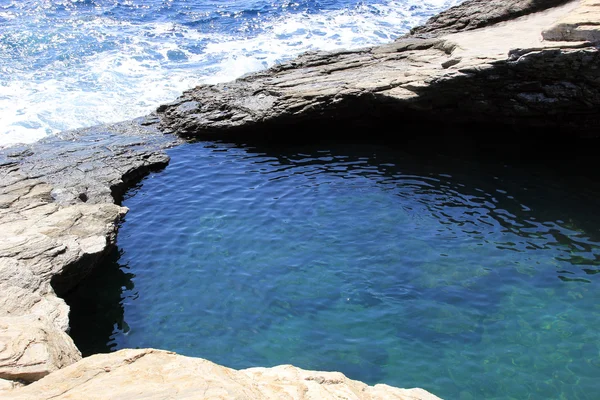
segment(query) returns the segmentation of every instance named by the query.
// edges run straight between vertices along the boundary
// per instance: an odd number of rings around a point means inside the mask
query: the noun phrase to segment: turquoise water
[[[432,153],[411,153],[369,144],[326,144],[282,148],[203,142],[170,149],[173,160],[165,170],[148,176],[123,202],[130,210],[120,230],[116,258],[73,294],[72,334],[84,353],[139,347],[163,348],[237,368],[291,364],[308,369],[341,371],[353,379],[405,387],[422,387],[446,399],[597,399],[600,385],[599,321],[600,219],[597,212],[598,184],[567,172],[560,174],[535,165],[494,164],[480,160],[462,161]]]

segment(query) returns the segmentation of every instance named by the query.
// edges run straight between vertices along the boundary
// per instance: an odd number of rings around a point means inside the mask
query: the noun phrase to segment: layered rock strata
[[[150,169],[164,167],[168,162],[168,157],[159,149],[174,142],[173,138],[162,135],[150,126],[142,126],[150,120],[131,122],[64,133],[32,145],[6,149],[0,153],[0,379],[30,382],[79,360],[82,356],[67,333],[69,308],[57,294],[68,290],[91,270],[115,239],[117,224],[128,210],[113,203],[126,187]]]
[[[597,21],[598,0],[573,1],[556,7],[508,20],[514,16],[562,2],[556,1],[469,1],[435,18],[423,28],[415,29],[413,34],[386,45],[353,51],[310,53],[262,72],[249,75],[230,83],[199,86],[186,92],[174,102],[158,109],[163,129],[194,137],[230,134],[251,128],[279,130],[327,123],[331,127],[371,126],[374,121],[388,121],[395,127],[396,135],[403,135],[401,125],[411,121],[418,123],[436,121],[442,124],[478,123],[483,126],[500,125],[525,131],[531,128],[562,133],[569,136],[597,136],[600,121],[600,57],[592,20]],[[506,21],[485,27],[495,20]]]
[[[324,372],[308,371],[289,365],[284,365],[271,368],[252,368],[238,371],[220,366],[203,359],[186,357],[169,352],[151,349],[133,350],[127,349],[111,354],[94,355],[48,376],[26,387],[8,394],[12,400],[47,399],[61,400],[65,399],[133,399],[271,399],[276,400],[309,399],[330,400],[337,399],[360,400],[435,400],[439,398],[421,389],[400,389],[381,384],[373,386],[349,379],[339,372]]]
[[[436,398],[420,390],[405,391],[381,385],[371,387],[345,378],[342,374],[305,371],[290,366],[236,371],[204,361],[155,350],[129,350],[82,359],[68,334],[68,307],[59,296],[82,279],[114,243],[117,227],[127,209],[116,204],[125,189],[151,169],[164,167],[169,159],[161,149],[179,143],[177,138],[159,131],[194,137],[239,133],[248,135],[267,130],[286,135],[294,128],[327,123],[329,127],[381,120],[394,121],[396,127],[410,120],[423,121],[498,123],[507,126],[559,130],[565,135],[598,136],[600,101],[600,61],[598,53],[600,0],[565,1],[561,0],[472,0],[441,14],[394,43],[366,49],[328,53],[312,53],[226,84],[200,86],[184,93],[177,101],[159,108],[156,117],[68,132],[32,145],[0,150],[0,394],[0,398],[111,398],[105,388],[114,387],[119,398],[164,397],[266,398]]]

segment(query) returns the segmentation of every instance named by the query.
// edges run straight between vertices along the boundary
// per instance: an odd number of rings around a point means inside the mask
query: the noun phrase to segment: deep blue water
[[[182,91],[201,83],[228,81],[248,72],[263,69],[306,51],[362,47],[391,41],[436,12],[461,2],[461,0],[375,0],[366,2],[356,0],[240,1],[206,0],[0,0],[0,147],[19,142],[30,142],[63,130],[123,120],[147,114],[161,104],[175,99]]]
[[[291,364],[308,369],[341,371],[353,379],[404,387],[422,387],[446,399],[597,399],[600,379],[600,279],[600,216],[597,212],[600,185],[573,173],[532,165],[454,159],[425,149],[413,153],[378,145],[329,143],[281,148],[206,142],[171,149],[172,163],[162,172],[150,174],[123,202],[130,210],[120,230],[115,260],[79,289],[71,317],[74,338],[85,353],[132,347],[157,347],[204,358],[235,368]]]

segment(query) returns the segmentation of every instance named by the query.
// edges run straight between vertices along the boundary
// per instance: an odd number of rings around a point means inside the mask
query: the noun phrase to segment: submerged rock
[[[24,388],[10,392],[3,396],[0,390],[0,399],[24,400],[29,399],[127,399],[164,399],[168,398],[185,399],[267,399],[279,400],[312,399],[326,400],[330,399],[375,400],[435,400],[439,398],[421,389],[400,389],[381,384],[371,386],[350,379],[338,372],[307,371],[287,364],[271,368],[252,368],[238,371],[218,365],[204,359],[185,357],[171,352],[149,349],[134,350],[126,349],[114,353],[91,356],[52,374]]]

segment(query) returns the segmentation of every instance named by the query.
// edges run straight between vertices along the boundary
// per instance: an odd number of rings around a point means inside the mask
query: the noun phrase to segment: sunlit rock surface
[[[204,361],[155,350],[125,350],[109,355],[98,355],[79,361],[81,355],[68,336],[68,307],[59,296],[77,284],[97,263],[115,241],[117,225],[128,209],[115,205],[124,191],[151,169],[164,167],[169,161],[162,148],[178,144],[178,136],[201,137],[208,135],[251,134],[267,130],[283,135],[294,135],[294,127],[321,126],[347,134],[344,129],[358,122],[387,121],[400,129],[408,121],[421,122],[498,124],[527,132],[529,128],[561,130],[564,135],[598,137],[600,122],[600,58],[598,50],[600,0],[565,1],[561,0],[471,0],[431,19],[429,23],[390,44],[360,50],[310,54],[225,84],[199,86],[184,93],[177,101],[159,108],[155,117],[67,132],[31,145],[0,150],[0,398],[20,399],[69,398],[282,398],[430,399],[436,397],[421,390],[402,390],[383,385],[368,386],[337,373],[309,372],[290,366],[235,371]],[[21,384],[39,380],[25,387]]]
[[[58,329],[42,317],[24,316],[20,317],[0,318],[0,338],[2,338],[2,344],[0,348],[0,374],[3,378],[28,382],[37,380],[51,372],[71,364],[81,359],[80,353],[73,343],[70,337],[63,331]]]
[[[434,400],[439,398],[421,389],[400,389],[385,385],[369,386],[361,382],[349,379],[339,372],[328,372],[308,371],[289,365],[266,368],[253,368],[239,371],[224,367],[203,359],[186,357],[165,351],[149,349],[133,350],[127,349],[113,353],[92,356],[48,376],[24,388],[3,394],[0,390],[0,399],[24,400],[29,399],[135,399],[262,399],[285,400],[307,399],[390,400]]]
[[[96,264],[115,239],[117,224],[128,209],[114,204],[113,195],[117,195],[132,181],[150,169],[166,165],[169,159],[159,148],[169,143],[169,139],[139,122],[129,122],[107,127],[98,127],[65,133],[32,145],[6,149],[0,152],[0,379],[34,381],[81,358],[80,353],[67,333],[69,307],[55,292],[64,292],[81,280]]]
[[[443,125],[467,123],[488,126],[500,125],[526,132],[532,127],[544,131],[560,131],[567,136],[599,136],[597,127],[600,122],[600,59],[598,44],[587,41],[596,39],[598,0],[570,1],[493,1],[468,1],[435,17],[425,27],[414,29],[412,34],[386,45],[353,51],[326,53],[310,53],[262,72],[249,75],[233,82],[216,85],[202,85],[185,92],[177,101],[158,108],[163,129],[194,137],[243,133],[250,127],[263,130],[269,128],[277,134],[288,135],[296,127],[307,132],[306,125],[327,125],[330,130],[340,130],[341,135],[361,121],[368,127],[375,121],[385,121],[397,127],[397,137],[408,134],[401,127],[407,123],[437,122]],[[566,31],[568,26],[581,26],[581,33],[558,34]]]

